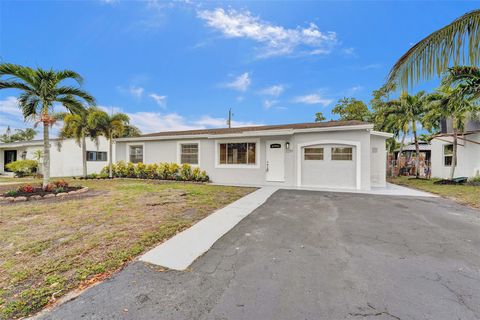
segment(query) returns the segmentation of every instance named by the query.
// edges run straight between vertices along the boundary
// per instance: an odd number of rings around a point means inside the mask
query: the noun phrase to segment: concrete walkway
[[[273,187],[264,187],[234,202],[210,215],[190,228],[180,233],[143,255],[140,260],[146,262],[177,270],[185,270],[200,256],[206,252],[213,244],[236,225],[244,218],[266,201],[279,188]]]

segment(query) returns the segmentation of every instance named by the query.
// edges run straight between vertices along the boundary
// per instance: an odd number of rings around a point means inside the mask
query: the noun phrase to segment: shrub
[[[120,161],[113,165],[113,177],[127,178],[155,179],[185,181],[194,181],[205,182],[209,181],[209,178],[205,171],[200,170],[198,167],[193,168],[188,164],[179,165],[176,163],[162,163],[146,164],[140,163],[136,164]],[[89,178],[108,177],[108,165],[102,169],[102,170],[100,175],[89,175]]]
[[[62,193],[67,191],[66,188],[62,187],[57,187],[52,190],[53,192],[53,193],[57,194],[58,193]]]
[[[55,187],[56,188],[58,187],[53,183],[49,183],[44,189],[45,191],[50,192],[54,191]]]
[[[192,169],[190,165],[188,164],[183,164],[180,168],[179,176],[180,180],[187,181],[192,180]]]
[[[20,186],[18,189],[19,192],[30,193],[36,192],[35,191],[35,187],[34,187],[30,184],[27,184]]]
[[[478,176],[473,177],[468,180],[468,184],[471,185],[476,186],[480,186],[480,175],[476,175]]]
[[[53,184],[58,188],[64,188],[64,189],[68,188],[68,183],[64,180],[56,180],[58,181],[54,181]]]
[[[17,195],[18,193],[18,191],[16,190],[10,190],[6,192],[5,195],[11,197],[13,197]]]
[[[16,176],[21,177],[27,176],[36,173],[36,172],[38,168],[38,162],[34,160],[19,160],[10,163],[6,165],[6,168],[11,171],[15,173]]]

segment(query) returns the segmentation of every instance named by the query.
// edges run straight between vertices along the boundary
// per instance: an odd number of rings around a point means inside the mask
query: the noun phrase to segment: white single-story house
[[[467,122],[464,133],[458,136],[457,163],[455,170],[455,177],[472,177],[480,175],[480,121],[471,120]],[[435,136],[431,143],[431,176],[446,179],[450,177],[453,149],[453,138],[451,125],[451,121],[447,120],[442,122],[441,129],[441,133]]]
[[[115,159],[139,163],[175,162],[181,164],[187,163],[205,170],[213,182],[227,184],[298,186],[368,190],[372,187],[384,187],[386,183],[386,141],[392,134],[374,131],[372,124],[359,121],[330,121],[325,122],[212,129],[151,133],[136,137],[116,139]]]
[[[57,139],[51,139],[50,158],[51,159],[50,170],[51,177],[61,177],[82,176],[82,149],[74,139],[67,139],[62,141],[60,150],[57,146]],[[43,140],[34,140],[32,141],[24,141],[8,143],[0,143],[0,174],[10,174],[4,165],[17,160],[26,159],[35,159],[35,152],[38,150],[43,150]],[[100,137],[98,147],[94,142],[89,139],[86,140],[87,151],[87,171],[89,174],[94,173],[99,173],[108,163],[108,142],[104,137]],[[41,164],[39,168],[41,172]]]

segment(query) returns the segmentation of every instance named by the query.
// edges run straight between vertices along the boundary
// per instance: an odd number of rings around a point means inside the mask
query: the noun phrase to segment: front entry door
[[[285,141],[266,141],[266,181],[272,181],[281,182],[285,181],[285,170],[284,166],[285,158]]]
[[[17,151],[15,150],[5,150],[4,153],[4,171],[11,171],[6,168],[6,165],[17,160]]]

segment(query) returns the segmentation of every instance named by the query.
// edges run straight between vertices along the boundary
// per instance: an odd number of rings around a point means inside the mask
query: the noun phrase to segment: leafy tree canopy
[[[367,105],[363,101],[352,98],[344,98],[340,99],[332,110],[332,113],[338,115],[340,120],[353,120],[366,121],[370,121],[372,115]]]
[[[326,117],[324,116],[322,112],[317,112],[315,115],[315,122],[321,122],[326,120]]]
[[[7,143],[21,141],[32,141],[37,133],[34,129],[30,128],[22,129],[15,129],[15,133],[11,134],[9,132],[9,128],[8,128],[6,133],[1,135],[0,136],[0,142]]]

